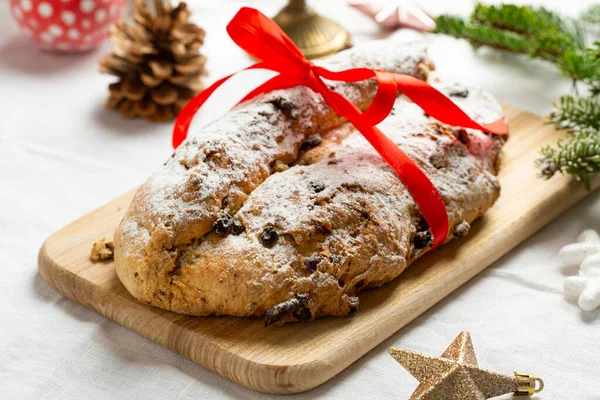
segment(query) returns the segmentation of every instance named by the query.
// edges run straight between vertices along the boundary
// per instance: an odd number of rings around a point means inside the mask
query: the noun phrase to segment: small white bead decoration
[[[564,246],[559,252],[559,259],[565,264],[569,266],[580,266],[579,275],[565,278],[564,285],[564,292],[565,296],[568,300],[577,301],[581,309],[585,311],[592,311],[600,306],[600,236],[595,230],[586,230],[579,235],[578,242]]]

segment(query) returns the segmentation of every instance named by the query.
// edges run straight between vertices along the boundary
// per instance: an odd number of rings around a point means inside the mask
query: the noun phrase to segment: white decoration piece
[[[588,230],[585,230],[578,236],[577,241],[579,242],[600,243],[600,235],[595,230],[591,229],[586,229]]]
[[[592,311],[600,306],[600,236],[595,230],[586,230],[579,235],[578,242],[564,246],[559,252],[559,259],[565,264],[571,266],[580,265],[579,275],[565,278],[564,285],[564,290],[565,298],[573,301],[577,301],[580,307],[585,311]]]

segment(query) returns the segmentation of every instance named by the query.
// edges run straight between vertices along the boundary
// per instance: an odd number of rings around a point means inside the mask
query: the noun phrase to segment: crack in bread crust
[[[294,88],[284,92],[275,92],[240,107],[203,129],[202,138],[191,137],[158,172],[152,176],[136,195],[129,211],[115,234],[117,275],[136,298],[159,307],[193,315],[223,314],[245,316],[267,315],[270,322],[310,319],[325,315],[346,315],[358,307],[358,291],[381,285],[396,277],[415,259],[427,250],[427,228],[418,208],[400,181],[362,137],[329,110],[318,96],[302,88]],[[456,226],[463,224],[460,231],[493,204],[500,191],[493,167],[502,143],[477,131],[464,131],[442,126],[428,117],[415,105],[400,98],[392,115],[381,124],[382,128],[431,178],[446,202],[451,226],[450,239]],[[481,121],[499,115],[497,104],[484,92],[474,91],[467,97],[456,102]],[[335,88],[363,109],[371,103],[374,90],[370,83],[351,85],[337,83]],[[379,61],[375,66],[388,64],[418,74],[426,60],[423,49],[395,61]],[[215,220],[223,215],[233,216],[246,229],[227,236],[211,233]],[[330,63],[345,68],[377,59],[371,51],[368,57],[357,51],[341,55]],[[310,150],[300,151],[301,144],[309,134],[325,132],[322,143]],[[292,165],[274,173],[276,162]],[[389,43],[374,51],[390,51]],[[272,231],[266,244],[265,232],[268,228]],[[421,49],[414,44],[407,49]]]

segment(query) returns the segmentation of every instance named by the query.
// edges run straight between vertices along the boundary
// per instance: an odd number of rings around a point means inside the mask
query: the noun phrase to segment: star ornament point
[[[391,30],[401,28],[407,28],[419,31],[430,31],[435,29],[436,25],[434,19],[427,13],[413,2],[405,0],[349,0],[349,5],[372,19],[383,28]]]
[[[508,393],[518,391],[518,385],[514,376],[507,376],[479,368],[469,332],[464,331],[456,338],[440,357],[435,357],[403,349],[389,348],[389,354],[414,376],[420,383],[410,399],[415,400],[449,400],[458,398],[468,400],[482,400]]]

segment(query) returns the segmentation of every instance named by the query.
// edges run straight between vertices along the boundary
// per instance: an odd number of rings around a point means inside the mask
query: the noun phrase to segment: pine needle
[[[578,129],[580,130],[591,129],[596,131],[600,130],[600,99],[591,97],[584,97],[576,98],[570,95],[566,95],[561,97],[559,101],[554,104],[554,109],[548,117],[549,121],[558,129],[574,130]]]
[[[557,172],[571,174],[576,180],[584,183],[587,189],[590,189],[590,175],[600,171],[600,136],[598,131],[588,130],[576,131],[565,139],[559,140],[556,148],[548,146],[541,150],[541,157],[536,161],[540,169],[541,176],[546,179],[552,178]]]
[[[581,17],[582,20],[586,22],[593,23],[600,23],[600,4],[594,4],[596,5],[592,5],[582,12]]]

